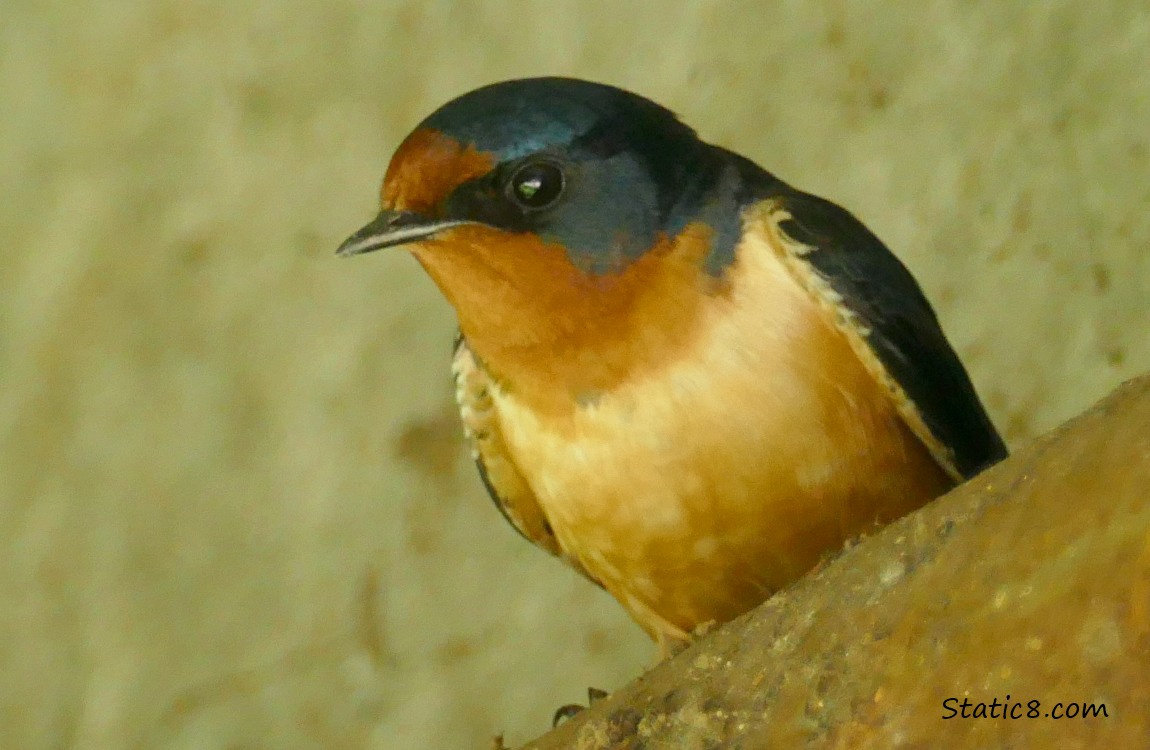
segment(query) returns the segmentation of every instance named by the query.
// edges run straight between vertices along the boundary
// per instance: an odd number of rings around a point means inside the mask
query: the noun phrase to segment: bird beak
[[[466,221],[433,219],[414,212],[385,209],[372,221],[352,235],[339,246],[336,254],[342,257],[353,256],[389,247],[417,242],[427,239],[444,230],[471,222]]]

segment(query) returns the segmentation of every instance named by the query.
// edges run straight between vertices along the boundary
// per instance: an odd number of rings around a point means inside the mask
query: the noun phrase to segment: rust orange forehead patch
[[[421,128],[410,134],[396,151],[387,170],[381,190],[381,202],[385,209],[420,212],[430,215],[435,214],[435,208],[460,184],[489,172],[495,165],[493,155],[476,150],[472,145],[464,146],[452,138],[432,129]]]

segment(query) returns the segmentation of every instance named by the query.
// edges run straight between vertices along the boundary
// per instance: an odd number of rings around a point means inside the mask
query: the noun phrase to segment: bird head
[[[720,288],[740,233],[739,215],[749,163],[702,141],[670,111],[649,100],[617,88],[573,79],[538,78],[500,82],[465,94],[432,113],[403,141],[390,162],[381,190],[382,212],[340,246],[339,255],[351,256],[399,245],[411,251],[453,306],[470,347],[493,374],[516,386],[559,388],[579,392],[600,390],[663,356],[687,331],[702,297]]]

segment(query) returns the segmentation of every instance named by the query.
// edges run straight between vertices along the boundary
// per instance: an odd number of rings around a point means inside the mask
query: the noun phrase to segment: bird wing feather
[[[552,554],[560,557],[593,582],[598,583],[575,559],[564,553],[536,496],[508,451],[491,396],[492,380],[475,357],[461,334],[456,337],[452,368],[455,382],[457,402],[472,456],[487,491],[500,513],[523,537]]]
[[[756,204],[752,214],[763,218],[788,269],[845,332],[857,355],[891,395],[903,419],[928,448],[939,464],[957,481],[967,478],[1007,456],[1006,448],[977,395],[968,374],[942,332],[935,313],[912,275],[881,241],[848,211],[822,198],[788,188]]]

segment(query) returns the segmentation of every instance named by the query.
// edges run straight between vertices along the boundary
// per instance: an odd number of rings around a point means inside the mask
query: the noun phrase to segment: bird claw
[[[556,727],[562,722],[572,718],[609,695],[607,691],[592,687],[588,687],[587,691],[588,697],[588,703],[586,707],[580,704],[567,704],[560,707],[555,711],[552,721],[552,728]]]

